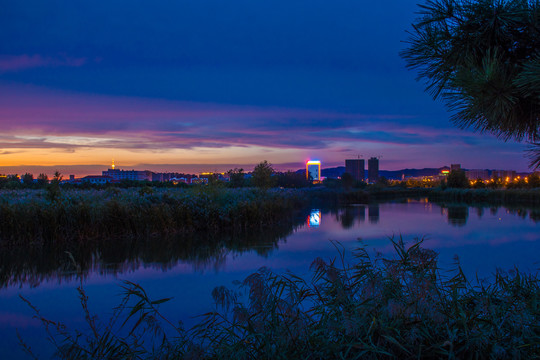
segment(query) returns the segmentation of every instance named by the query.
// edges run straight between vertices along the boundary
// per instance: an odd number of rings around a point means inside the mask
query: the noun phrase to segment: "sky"
[[[117,168],[180,172],[221,171],[236,167],[250,171],[259,161],[268,160],[278,170],[299,170],[308,159],[321,159],[323,167],[343,166],[346,158],[380,156],[380,168],[387,170],[433,167],[459,163],[465,168],[477,168],[527,170],[526,144],[501,141],[490,135],[457,128],[449,120],[450,115],[441,103],[424,92],[424,85],[416,80],[416,73],[407,69],[398,52],[406,46],[407,31],[416,17],[417,0],[367,1],[348,0],[272,1],[235,0],[105,1],[80,2],[67,0],[27,1],[5,0],[0,16],[0,173],[55,172],[80,175],[98,174],[114,160]]]

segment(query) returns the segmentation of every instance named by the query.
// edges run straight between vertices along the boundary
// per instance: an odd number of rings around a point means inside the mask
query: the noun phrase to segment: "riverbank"
[[[339,196],[339,200],[344,203],[369,203],[375,201],[385,201],[403,198],[426,198],[430,201],[435,202],[456,202],[468,204],[481,203],[492,205],[521,205],[533,207],[540,207],[540,188],[534,189],[468,189],[448,188],[444,189],[438,188],[410,188],[388,187],[381,188],[376,186],[372,186],[362,190],[354,190],[341,192]]]
[[[0,237],[3,246],[29,242],[37,246],[51,243],[74,242],[83,242],[90,239],[132,236],[147,236],[202,232],[211,233],[223,233],[229,231],[245,231],[273,226],[291,219],[297,211],[307,205],[307,201],[302,192],[288,190],[272,189],[267,191],[255,189],[231,189],[198,187],[191,189],[144,189],[72,190],[62,191],[60,196],[52,201],[43,190],[32,190],[3,191],[0,195]]]
[[[374,185],[361,190],[330,189],[323,187],[300,189],[276,189],[262,190],[254,188],[233,189],[216,187],[199,187],[184,189],[135,188],[126,189],[112,188],[102,190],[63,190],[53,199],[43,190],[5,190],[0,193],[0,240],[2,246],[29,244],[40,247],[49,244],[76,243],[101,238],[160,236],[176,234],[243,232],[267,228],[292,221],[299,212],[309,206],[338,206],[346,204],[366,203],[412,198],[426,198],[433,202],[458,202],[468,204],[478,203],[497,205],[521,205],[535,208],[540,206],[540,189],[517,190],[457,189],[420,188],[408,189],[393,187],[381,188]]]

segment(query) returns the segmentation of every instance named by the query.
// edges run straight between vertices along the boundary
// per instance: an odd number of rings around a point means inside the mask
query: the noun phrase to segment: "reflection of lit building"
[[[363,181],[365,177],[365,164],[363,159],[346,159],[345,162],[346,172],[352,175],[353,179],[357,181]]]
[[[370,183],[374,183],[378,181],[379,175],[379,159],[375,157],[371,157],[368,161],[368,180]]]
[[[320,224],[321,218],[321,214],[320,210],[316,209],[313,209],[308,217],[307,222],[308,227],[318,227]]]
[[[378,204],[370,204],[368,207],[368,212],[369,222],[373,224],[375,224],[379,222],[380,213],[379,212],[379,208]]]
[[[320,181],[321,179],[321,162],[317,160],[310,160],[306,162],[306,177],[309,181],[310,177],[312,181]]]

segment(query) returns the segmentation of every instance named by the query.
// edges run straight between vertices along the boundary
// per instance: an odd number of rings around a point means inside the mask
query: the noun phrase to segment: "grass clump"
[[[35,307],[37,317],[42,320],[55,344],[58,358],[123,358],[136,359],[159,358],[216,359],[411,359],[425,358],[472,359],[534,358],[540,356],[540,284],[537,275],[524,274],[517,271],[506,273],[497,271],[490,283],[479,281],[473,284],[466,279],[458,264],[447,276],[437,267],[437,253],[421,247],[421,240],[407,247],[401,239],[393,242],[396,254],[393,258],[371,257],[365,248],[356,249],[353,264],[348,264],[338,244],[339,256],[329,261],[318,258],[311,265],[311,279],[307,280],[292,274],[276,274],[264,268],[249,276],[236,289],[216,288],[212,293],[217,309],[204,315],[200,323],[188,331],[159,313],[159,305],[171,299],[152,300],[138,284],[124,282],[124,297],[113,318],[106,324],[100,325],[96,317],[89,314],[84,289],[80,288],[81,300],[90,331],[69,333],[63,325],[45,319]]]

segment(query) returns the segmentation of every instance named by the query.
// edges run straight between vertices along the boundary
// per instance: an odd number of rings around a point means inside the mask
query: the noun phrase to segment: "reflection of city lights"
[[[320,210],[316,209],[313,209],[308,217],[307,222],[308,227],[318,227],[320,224],[321,218],[321,214]]]

